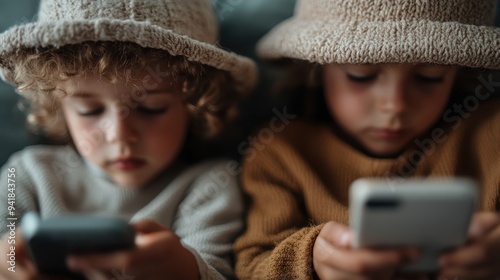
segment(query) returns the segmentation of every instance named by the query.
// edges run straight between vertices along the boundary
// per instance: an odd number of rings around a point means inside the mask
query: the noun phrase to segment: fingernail
[[[340,239],[339,242],[341,246],[348,246],[350,245],[349,242],[350,237],[348,232],[345,232],[340,235]]]

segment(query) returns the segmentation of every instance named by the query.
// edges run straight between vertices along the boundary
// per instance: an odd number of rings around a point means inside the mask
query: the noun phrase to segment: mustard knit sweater
[[[348,188],[355,179],[365,177],[397,176],[401,177],[420,176],[470,176],[479,181],[481,188],[480,211],[500,210],[500,102],[483,103],[478,110],[466,118],[449,115],[442,125],[433,128],[427,136],[414,141],[414,146],[395,159],[379,159],[370,157],[354,149],[334,135],[331,128],[324,124],[314,124],[303,122],[292,122],[283,131],[274,134],[273,140],[263,148],[254,149],[254,157],[247,157],[243,165],[242,183],[244,190],[248,196],[249,210],[247,217],[247,231],[236,241],[236,273],[240,279],[312,279],[312,253],[313,245],[324,223],[332,220],[348,225]]]

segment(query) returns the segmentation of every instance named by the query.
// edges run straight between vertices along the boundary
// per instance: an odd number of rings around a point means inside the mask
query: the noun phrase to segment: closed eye
[[[143,106],[138,106],[137,109],[139,112],[148,115],[156,115],[164,113],[168,110],[168,107],[152,108],[145,107]]]
[[[377,76],[377,74],[375,74],[364,76],[359,76],[353,75],[348,73],[347,76],[350,81],[357,83],[367,83],[375,80]]]
[[[423,75],[416,75],[417,82],[418,81],[423,83],[432,84],[439,84],[443,82],[444,80],[444,76],[432,77],[427,76]]]
[[[82,112],[78,112],[78,115],[86,117],[96,116],[102,114],[100,113],[104,112],[104,108],[100,108],[96,109]]]

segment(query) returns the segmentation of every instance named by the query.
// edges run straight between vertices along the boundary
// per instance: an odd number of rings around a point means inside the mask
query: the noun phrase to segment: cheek
[[[183,146],[189,127],[189,119],[186,112],[182,110],[180,110],[154,123],[149,123],[150,127],[146,129],[152,133],[144,133],[149,136],[145,138],[148,143],[146,146],[152,154],[158,157],[160,161],[165,161],[171,159],[179,153]]]
[[[344,88],[345,89],[338,89],[332,90],[326,93],[326,102],[331,115],[338,123],[348,130],[363,123],[363,118],[364,119],[369,110],[366,105],[367,103],[367,98],[368,94],[359,92],[352,92],[352,90]]]
[[[419,97],[414,100],[415,104],[417,101],[419,104],[418,108],[420,109],[419,116],[418,118],[422,120],[422,126],[430,126],[440,119],[449,101],[451,89],[447,87],[444,87],[428,95],[421,94]],[[424,129],[427,127],[423,127]]]
[[[69,132],[74,143],[80,154],[88,159],[92,161],[92,155],[97,152],[97,147],[101,141],[103,137],[103,133],[98,127],[95,122],[88,120],[83,120],[65,111],[65,117]]]

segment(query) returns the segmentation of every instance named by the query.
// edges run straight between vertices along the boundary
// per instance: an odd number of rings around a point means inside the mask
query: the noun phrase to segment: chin
[[[138,188],[142,187],[146,183],[144,180],[128,178],[113,178],[113,182],[117,185],[121,187],[128,188]]]
[[[369,155],[374,157],[381,158],[396,158],[403,153],[404,149],[402,148],[397,148],[392,147],[388,148],[376,148],[368,149],[368,151]]]

